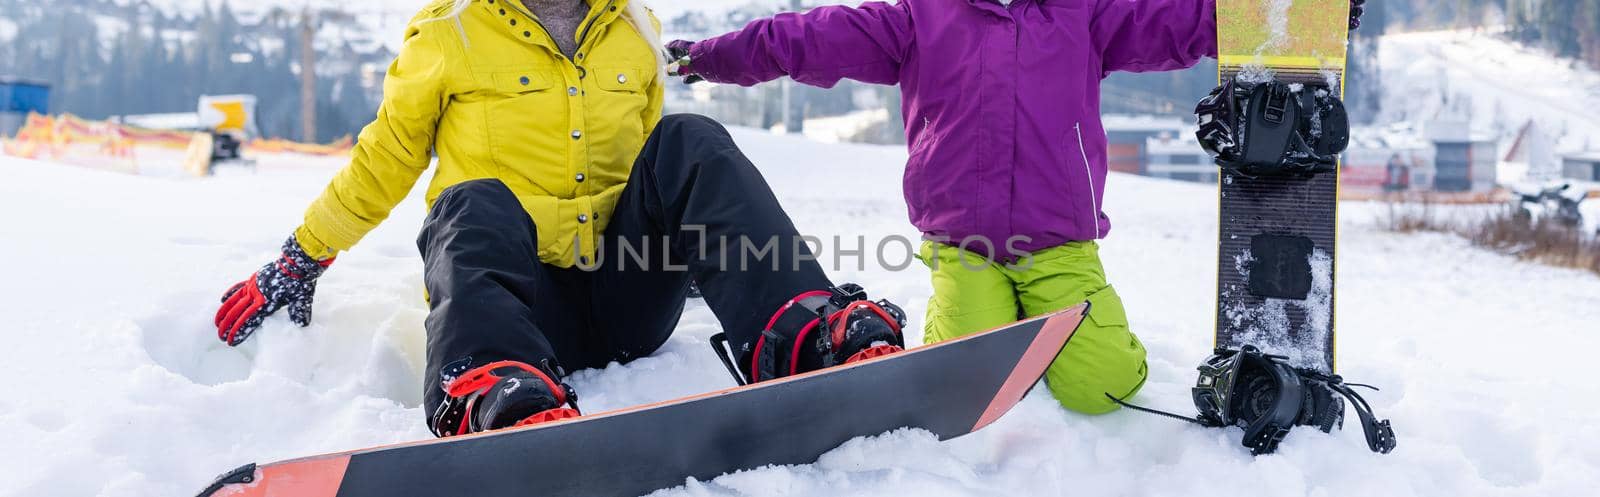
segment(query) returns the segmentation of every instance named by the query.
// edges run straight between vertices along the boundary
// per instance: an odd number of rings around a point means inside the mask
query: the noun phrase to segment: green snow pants
[[[1050,392],[1063,406],[1082,413],[1099,414],[1114,411],[1118,406],[1105,397],[1107,393],[1122,398],[1132,397],[1147,379],[1146,349],[1130,331],[1122,301],[1107,282],[1095,242],[1074,242],[1032,253],[1031,265],[1026,258],[1013,267],[946,244],[925,241],[917,257],[932,270],[933,292],[926,315],[925,342],[934,343],[1005,325],[1021,318],[1037,316],[1071,307],[1087,300],[1092,304],[1089,315],[1044,375]]]

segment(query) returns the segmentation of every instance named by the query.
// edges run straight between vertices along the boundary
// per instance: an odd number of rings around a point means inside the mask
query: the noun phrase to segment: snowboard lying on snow
[[[967,434],[988,425],[1014,406],[1042,376],[1089,311],[1087,304],[962,338],[821,371],[654,404],[583,416],[570,420],[472,435],[407,443],[242,467],[225,474],[200,493],[200,497],[369,497],[457,495],[481,497],[544,496],[634,496],[684,484],[686,477],[707,480],[731,472],[771,465],[808,464],[850,439],[910,427],[928,430],[943,440]]]

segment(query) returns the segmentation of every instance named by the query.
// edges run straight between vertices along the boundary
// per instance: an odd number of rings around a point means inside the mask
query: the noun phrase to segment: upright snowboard
[[[1223,169],[1220,184],[1220,231],[1216,346],[1234,348],[1250,343],[1269,353],[1289,356],[1291,364],[1331,373],[1334,368],[1334,276],[1338,171],[1306,176],[1250,176]],[[1349,0],[1216,0],[1221,81],[1272,79],[1309,88],[1321,86],[1336,95],[1342,93],[1350,8]]]
[[[812,373],[655,404],[590,415],[571,420],[474,435],[408,443],[237,468],[202,491],[199,497],[314,497],[471,496],[477,497],[636,496],[683,484],[688,477],[706,480],[726,473],[769,465],[807,464],[848,440],[907,427],[923,428],[946,440],[986,427],[1016,404],[1041,377],[1088,313],[1088,303],[1067,310],[955,340]]]

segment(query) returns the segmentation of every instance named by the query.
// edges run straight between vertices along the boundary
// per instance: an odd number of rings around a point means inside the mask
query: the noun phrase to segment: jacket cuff
[[[689,66],[691,73],[712,82],[725,82],[716,76],[715,64],[711,52],[712,46],[717,42],[718,38],[712,38],[693,43],[689,50],[689,56],[691,61]]]
[[[337,251],[329,246],[318,237],[312,233],[308,226],[303,225],[295,230],[294,237],[301,248],[306,254],[320,262],[331,260],[337,255]]]

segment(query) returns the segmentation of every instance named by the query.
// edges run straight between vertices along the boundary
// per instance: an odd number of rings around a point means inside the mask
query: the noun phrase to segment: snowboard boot
[[[750,350],[742,355],[743,372],[748,384],[859,361],[894,353],[905,349],[902,329],[906,320],[904,312],[897,306],[885,300],[870,301],[860,285],[846,284],[828,291],[814,291],[801,294],[790,300],[771,317],[766,328]]]
[[[446,384],[447,400],[434,415],[431,427],[436,436],[445,437],[540,423],[578,417],[581,413],[577,409],[575,392],[568,386],[553,379],[555,375],[524,363],[513,361],[499,361],[468,370]]]

